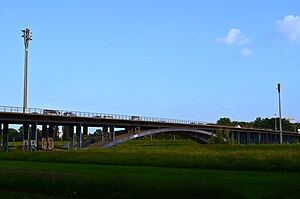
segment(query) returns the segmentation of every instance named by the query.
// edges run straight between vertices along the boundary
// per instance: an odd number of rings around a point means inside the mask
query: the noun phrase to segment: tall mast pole
[[[29,29],[25,29],[21,31],[23,32],[23,33],[22,37],[24,38],[25,51],[24,68],[24,87],[23,104],[23,113],[26,113],[27,107],[27,101],[28,79],[28,55],[29,41],[32,40],[32,34]]]
[[[279,82],[277,85],[277,87],[279,98],[279,121],[280,135],[280,144],[284,143],[283,142],[282,130],[282,126],[281,111],[281,98],[280,96],[281,86]]]

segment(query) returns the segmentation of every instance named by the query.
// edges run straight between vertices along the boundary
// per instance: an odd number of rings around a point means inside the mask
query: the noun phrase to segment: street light
[[[29,29],[25,29],[21,31],[23,32],[23,33],[22,37],[24,38],[25,52],[24,69],[24,88],[23,105],[23,113],[25,113],[27,108],[27,91],[28,85],[27,87],[28,71],[28,55],[29,41],[32,40],[32,34]]]
[[[284,143],[283,142],[282,129],[281,112],[281,101],[280,94],[281,86],[279,82],[277,85],[277,87],[279,98],[279,121],[280,135],[280,144]]]

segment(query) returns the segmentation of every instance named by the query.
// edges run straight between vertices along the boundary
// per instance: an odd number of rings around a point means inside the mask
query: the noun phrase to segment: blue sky
[[[258,117],[273,117],[278,111],[278,96],[276,88],[278,81],[282,86],[282,115],[300,120],[299,90],[300,58],[300,5],[298,1],[260,1],[256,0],[182,1],[169,0],[103,1],[82,0],[46,1],[30,0],[26,1],[0,0],[0,52],[1,56],[0,105],[22,106],[23,94],[23,79],[24,47],[21,29],[28,28],[32,31],[33,38],[29,46],[29,60],[28,107],[32,107],[149,116],[214,122],[221,117],[227,117],[240,121],[250,121]]]

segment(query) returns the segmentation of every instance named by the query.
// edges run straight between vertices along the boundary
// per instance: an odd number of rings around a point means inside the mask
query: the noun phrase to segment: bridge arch
[[[104,148],[110,148],[117,145],[127,141],[132,140],[137,138],[142,137],[149,135],[157,134],[162,133],[172,133],[183,136],[187,138],[191,139],[197,142],[202,144],[206,144],[208,143],[208,139],[211,135],[215,136],[216,135],[212,133],[207,131],[195,129],[183,128],[162,128],[160,129],[154,129],[143,131],[140,132],[132,135],[128,135],[128,136],[106,144],[101,147]]]

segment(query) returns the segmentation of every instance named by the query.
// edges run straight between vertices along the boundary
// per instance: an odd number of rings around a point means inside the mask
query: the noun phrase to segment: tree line
[[[216,124],[218,125],[225,126],[238,126],[248,128],[270,129],[275,130],[279,130],[279,118],[264,118],[258,117],[253,121],[247,122],[233,121],[232,122],[230,118],[225,117],[219,119]],[[298,123],[291,123],[288,119],[284,118],[282,120],[282,130],[285,131],[296,132],[299,127]]]

